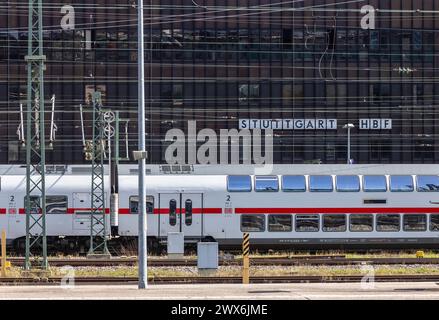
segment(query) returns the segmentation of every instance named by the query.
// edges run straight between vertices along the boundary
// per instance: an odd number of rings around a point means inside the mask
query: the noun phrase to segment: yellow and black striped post
[[[242,250],[243,252],[243,284],[249,284],[249,261],[250,241],[250,237],[249,233],[244,233],[243,236]]]
[[[6,231],[4,230],[2,230],[1,235],[1,277],[6,277],[7,260],[6,255]]]

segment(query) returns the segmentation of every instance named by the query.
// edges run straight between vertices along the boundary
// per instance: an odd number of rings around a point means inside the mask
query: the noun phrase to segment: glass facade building
[[[151,163],[163,163],[168,142],[164,138],[169,129],[181,129],[187,133],[189,120],[197,120],[197,129],[210,128],[218,133],[222,129],[239,129],[241,119],[288,120],[293,119],[311,120],[314,124],[309,128],[275,129],[273,137],[275,163],[346,163],[347,131],[342,126],[349,123],[356,125],[351,131],[351,154],[355,163],[434,163],[439,160],[437,114],[439,87],[436,79],[439,61],[439,0],[408,0],[328,1],[324,0],[282,1],[254,0],[196,0],[153,0],[145,9],[145,34],[147,142]],[[47,163],[86,163],[82,143],[80,105],[83,106],[86,138],[91,138],[90,95],[95,90],[102,91],[104,107],[121,113],[121,154],[127,141],[130,152],[137,149],[137,30],[136,1],[125,0],[63,1],[44,1],[44,47],[46,57],[45,87],[47,106],[52,95],[56,96],[57,139],[52,150],[47,151]],[[20,122],[20,103],[26,104],[26,68],[24,57],[27,52],[27,1],[18,0],[0,5],[0,163],[24,163],[25,155],[17,135],[17,129]],[[336,127],[319,128],[317,120],[336,120]],[[366,4],[378,10],[361,13]],[[376,128],[373,124],[374,119],[381,123]],[[366,29],[363,24],[368,16]]]

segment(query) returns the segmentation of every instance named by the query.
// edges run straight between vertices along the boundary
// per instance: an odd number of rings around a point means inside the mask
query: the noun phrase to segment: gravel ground
[[[371,266],[358,265],[360,266],[254,266],[250,268],[250,274],[254,276],[289,276],[293,275],[302,276],[328,276],[359,275],[370,274],[371,270]],[[124,266],[110,266],[106,267],[73,267],[74,275],[78,277],[84,277],[88,276],[133,277],[137,276],[137,268]],[[392,275],[439,274],[439,265],[380,265],[373,268],[376,275]],[[198,276],[199,274],[196,267],[151,267],[147,269],[150,276]],[[213,276],[240,276],[242,271],[241,267],[235,266],[220,266],[217,272],[210,274]],[[53,267],[50,270],[51,276],[62,276],[72,272],[72,269]],[[12,268],[8,274],[12,277],[19,277],[23,276],[22,269],[18,268]]]

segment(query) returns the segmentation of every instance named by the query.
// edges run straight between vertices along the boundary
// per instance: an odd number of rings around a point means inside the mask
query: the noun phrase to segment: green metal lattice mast
[[[39,252],[41,256],[40,268],[47,269],[48,265],[47,258],[46,221],[45,167],[45,129],[44,116],[45,112],[44,103],[44,78],[45,62],[46,58],[43,54],[43,25],[42,0],[29,0],[28,33],[28,54],[25,58],[27,65],[27,81],[26,146],[26,199],[25,203],[26,211],[26,246],[25,269],[30,269],[31,265],[30,256]]]
[[[101,92],[93,92],[93,110],[92,165],[91,206],[92,210],[91,214],[90,235],[90,244],[89,255],[110,255],[107,246],[107,239],[106,220],[105,213],[106,209],[105,202],[104,175],[104,127],[105,123],[104,118],[104,114],[102,108]]]

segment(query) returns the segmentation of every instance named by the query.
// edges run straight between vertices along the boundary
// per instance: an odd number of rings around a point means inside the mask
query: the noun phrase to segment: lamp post
[[[351,164],[351,140],[350,133],[351,129],[355,128],[354,124],[350,123],[343,125],[343,129],[347,129],[347,139],[348,137],[347,144],[347,164]]]
[[[144,15],[143,0],[138,0],[138,6],[137,10],[138,18],[138,146],[139,150],[134,153],[134,157],[138,162],[138,189],[138,222],[139,232],[138,236],[139,262],[139,276],[138,289],[145,289],[147,286],[147,226],[146,203],[145,168],[147,155],[145,149],[145,103],[144,98],[145,94],[144,57]]]

